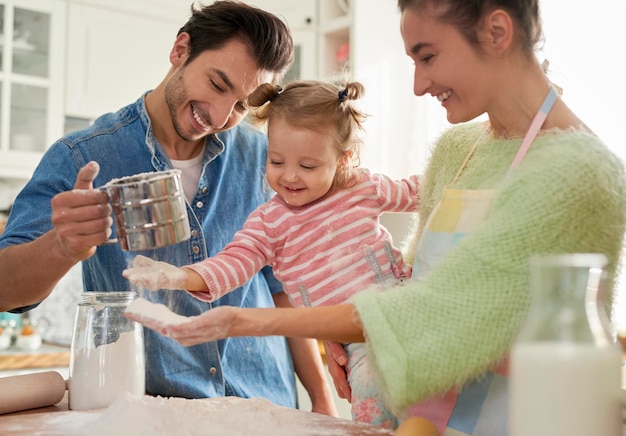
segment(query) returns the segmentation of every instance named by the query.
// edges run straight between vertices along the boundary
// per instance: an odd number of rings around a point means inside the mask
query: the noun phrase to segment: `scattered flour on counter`
[[[164,325],[170,325],[179,324],[190,320],[189,318],[172,312],[168,307],[162,304],[157,304],[140,297],[138,297],[132,301],[130,305],[127,307],[125,312],[134,314],[145,320],[152,320]]]
[[[224,436],[247,436],[310,435],[323,436],[338,435],[345,436],[392,435],[392,431],[367,424],[275,405],[263,398],[247,399],[232,397],[193,400],[181,398],[170,398],[146,396],[140,398],[125,394],[116,399],[101,415],[80,427],[75,427],[66,434],[70,436],[151,436],[155,435],[166,436]]]

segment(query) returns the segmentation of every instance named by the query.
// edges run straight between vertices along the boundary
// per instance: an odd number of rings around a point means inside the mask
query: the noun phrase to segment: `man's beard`
[[[185,91],[182,78],[184,68],[168,81],[165,87],[164,94],[165,101],[168,107],[172,124],[174,129],[180,138],[188,142],[194,142],[199,138],[194,138],[184,132],[183,128],[177,117],[177,108],[182,107],[187,98],[186,91]]]

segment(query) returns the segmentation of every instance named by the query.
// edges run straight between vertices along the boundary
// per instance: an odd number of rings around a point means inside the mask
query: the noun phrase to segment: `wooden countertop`
[[[207,408],[206,421],[196,434],[209,435],[219,434],[211,427],[217,424],[228,424],[232,431],[227,434],[256,434],[251,432],[243,432],[247,422],[253,423],[268,420],[277,424],[271,432],[273,434],[319,434],[319,429],[324,428],[324,434],[339,436],[392,436],[394,432],[371,425],[300,410],[276,406],[268,402],[256,408],[245,407],[245,403],[238,401],[250,401],[258,406],[260,399],[243,400],[226,397],[203,400],[213,402],[217,411]],[[0,433],[4,436],[64,436],[68,434],[84,434],[84,428],[91,428],[91,435],[108,434],[102,427],[103,419],[108,423],[111,416],[109,409],[73,410],[68,409],[68,392],[57,405],[0,415]],[[228,414],[228,410],[235,412],[240,416],[241,422],[225,419],[222,410]],[[139,415],[136,419],[145,421],[150,415]],[[130,418],[123,414],[119,417],[116,410],[116,418],[122,420]],[[198,421],[198,413],[191,413],[190,417]],[[261,436],[269,434],[267,430],[255,433]],[[164,429],[160,429],[165,434],[175,434]],[[223,403],[233,402],[231,406],[222,406]],[[172,411],[181,410],[173,406]]]
[[[62,436],[66,434],[68,430],[72,430],[73,425],[83,425],[96,417],[103,409],[83,411],[70,411],[68,405],[68,394],[66,393],[62,400],[56,405],[0,415],[0,428],[2,428],[2,435],[13,435],[17,436],[21,435],[40,436]]]
[[[0,350],[0,370],[10,370],[32,368],[60,367],[69,365],[70,355],[70,348],[66,346],[54,345],[55,344],[44,343],[39,349],[30,351],[17,348],[18,347],[10,347],[4,350]]]

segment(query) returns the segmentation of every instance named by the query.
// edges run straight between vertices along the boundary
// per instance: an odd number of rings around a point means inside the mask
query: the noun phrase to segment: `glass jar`
[[[124,313],[129,304],[136,298],[136,292],[83,292],[77,307],[71,349],[68,386],[69,394],[69,408],[75,410],[100,408],[109,406],[121,393],[126,392],[139,397],[145,395],[145,361],[143,331],[141,325],[124,317]]]
[[[606,286],[606,256],[599,254],[564,254],[531,258],[530,281],[532,299],[529,312],[511,352],[510,419],[510,436],[536,436],[551,435],[586,436],[591,435],[622,436],[622,404],[620,382],[621,353],[608,330],[608,320],[605,310],[605,297],[602,293]]]

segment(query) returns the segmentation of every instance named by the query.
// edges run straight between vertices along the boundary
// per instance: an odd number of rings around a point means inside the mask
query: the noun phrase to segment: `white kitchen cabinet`
[[[318,59],[318,75],[321,80],[332,80],[336,78],[341,79],[345,71],[350,71],[352,21],[355,7],[361,7],[356,2],[348,0],[318,0],[319,4],[318,43],[319,48]]]
[[[158,15],[145,13],[132,13],[127,10],[113,8],[121,2],[117,1],[84,3],[68,1],[67,56],[67,68],[65,88],[65,114],[70,117],[94,118],[104,113],[114,111],[134,101],[145,91],[158,85],[170,68],[169,55],[178,31],[190,14],[189,5],[180,1],[175,3],[174,13]],[[152,2],[135,2],[144,5],[144,11],[150,11]]]
[[[45,41],[42,60],[33,59],[34,54],[20,53],[23,59],[30,59],[28,70],[15,70],[13,34],[9,36],[9,46],[1,46],[0,95],[0,178],[28,178],[46,147],[63,134],[68,120],[79,122],[71,128],[81,127],[81,122],[115,110],[133,101],[162,80],[170,66],[169,53],[178,30],[189,16],[191,3],[187,0],[0,0],[2,11],[2,34],[14,31],[15,10],[33,10],[49,18],[47,25],[39,24],[32,29],[30,36],[40,35],[38,41]],[[333,79],[347,67],[353,80],[359,80],[366,85],[366,97],[360,102],[371,116],[366,122],[366,142],[363,166],[395,176],[404,176],[418,170],[424,159],[428,143],[445,122],[445,112],[436,106],[437,102],[412,96],[412,65],[404,52],[399,30],[399,16],[395,2],[370,0],[249,0],[249,2],[284,17],[292,31],[296,45],[296,63],[285,79],[304,78]],[[39,76],[42,62],[48,64],[48,76]],[[420,123],[396,123],[398,119],[428,120]]]
[[[285,82],[298,79],[317,79],[316,64],[316,34],[314,30],[304,30],[293,30],[291,31],[294,42],[295,57],[293,65],[284,78]]]
[[[314,79],[318,77],[317,70],[317,25],[318,21],[317,16],[318,0],[301,0],[297,1],[287,0],[248,0],[246,3],[259,7],[280,17],[286,22],[290,29],[294,41],[295,57],[294,64],[285,76],[284,81],[286,82],[297,79]]]
[[[197,6],[200,2],[192,0],[64,0],[69,4],[81,4],[123,13],[132,16],[140,16],[146,18],[155,18],[160,19],[167,18],[178,21],[181,26],[190,15],[192,3]],[[213,0],[209,0],[209,4]]]
[[[302,0],[298,1],[286,0],[247,0],[246,2],[262,8],[283,18],[287,23],[293,35],[296,54],[294,66],[285,78],[286,82],[295,79],[310,79],[331,80],[349,64],[349,48],[352,14],[349,0]]]
[[[313,29],[316,21],[317,0],[300,0],[296,1],[290,0],[245,0],[245,3],[253,5],[272,13],[284,19],[290,29],[302,30],[303,29]]]
[[[62,132],[63,114],[62,107],[63,99],[65,4],[62,0],[0,0],[0,55],[1,59],[0,78],[0,176],[21,179],[29,178],[44,150]]]
[[[170,66],[168,57],[178,31],[190,15],[190,4],[184,1],[138,1],[130,2],[119,0],[68,0],[67,68],[65,90],[65,113],[68,117],[92,119],[106,112],[114,111],[138,98],[143,92],[156,86],[164,77]],[[316,0],[307,0],[299,2],[287,2],[272,0],[257,0],[249,2],[283,17],[291,27],[296,47],[296,62],[286,78],[315,78],[316,72],[315,31],[314,27]]]

